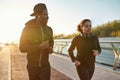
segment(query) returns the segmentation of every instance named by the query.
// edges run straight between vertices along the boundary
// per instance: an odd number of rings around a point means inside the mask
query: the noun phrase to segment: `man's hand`
[[[49,48],[49,42],[47,41],[43,41],[45,42],[42,42],[39,46],[40,49],[44,49]]]
[[[49,46],[49,42],[47,41],[42,42],[39,46],[39,48],[43,50],[47,50],[48,54],[49,54],[53,53],[53,48]]]
[[[48,51],[49,54],[53,53],[53,49],[54,48],[50,47],[49,46]]]
[[[81,63],[79,61],[75,60],[75,62],[74,62],[76,66],[79,66]]]

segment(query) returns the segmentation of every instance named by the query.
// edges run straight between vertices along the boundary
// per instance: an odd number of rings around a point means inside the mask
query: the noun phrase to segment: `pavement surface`
[[[11,71],[10,73],[11,70],[10,65],[11,67],[10,60],[10,49],[8,47],[4,47],[6,48],[0,50],[0,80],[10,80],[11,78],[11,73],[10,75]]]
[[[0,52],[0,80],[29,80],[27,71],[26,66],[27,65],[26,54],[22,53],[21,54],[17,46],[5,46]],[[55,54],[54,53],[50,55],[50,62],[52,67],[51,70],[51,80],[79,80],[78,76],[76,72],[75,66],[74,65],[71,61],[69,57],[63,55]],[[92,80],[120,80],[120,71],[119,69],[115,70],[112,70],[112,67],[106,66],[100,64],[96,64],[96,66],[94,74]]]
[[[52,66],[59,71],[65,74],[69,77],[73,79],[74,80],[79,80],[76,70],[75,66],[74,65],[71,61],[69,57],[68,59],[68,56],[66,56],[58,54],[56,55],[57,54],[52,54],[50,57],[50,61]],[[115,70],[112,70],[112,67],[107,66],[99,64],[96,63],[95,71],[93,76],[92,79],[93,80],[120,80],[120,70],[119,69]]]

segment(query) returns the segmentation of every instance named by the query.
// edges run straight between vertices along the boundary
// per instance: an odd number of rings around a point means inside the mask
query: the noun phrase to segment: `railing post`
[[[119,55],[113,44],[114,43],[111,43],[114,54],[114,61],[113,66],[113,70],[116,70],[117,68],[118,63],[118,59]]]
[[[119,55],[118,56],[118,64],[120,68],[120,48],[119,46],[117,51]]]
[[[60,46],[58,45],[57,53],[60,53]]]

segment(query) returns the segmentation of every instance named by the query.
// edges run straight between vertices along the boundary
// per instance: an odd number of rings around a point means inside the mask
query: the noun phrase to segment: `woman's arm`
[[[75,37],[72,41],[70,46],[68,50],[69,55],[73,63],[76,59],[73,52],[76,46],[76,42]]]

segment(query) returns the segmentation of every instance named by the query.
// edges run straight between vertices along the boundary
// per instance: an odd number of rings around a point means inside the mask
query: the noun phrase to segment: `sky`
[[[45,3],[48,9],[49,15],[48,25],[53,29],[54,34],[71,34],[77,32],[76,29],[78,28],[76,27],[80,22],[81,20],[87,18],[91,20],[92,22],[92,26],[94,27],[98,25],[106,23],[110,21],[116,20],[120,20],[120,0],[0,0],[0,43],[3,42],[7,42],[12,41],[19,40],[22,30],[24,27],[26,22],[35,17],[30,16],[31,13],[33,13],[33,9],[36,4],[41,3]]]

